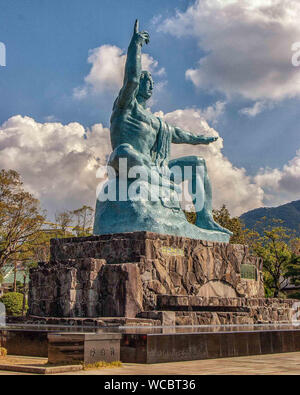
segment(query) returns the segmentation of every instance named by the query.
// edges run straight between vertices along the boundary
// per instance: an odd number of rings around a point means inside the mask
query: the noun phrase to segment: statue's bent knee
[[[125,158],[129,156],[134,149],[131,144],[125,143],[123,143],[116,147],[114,151],[112,152],[111,157],[112,158]]]
[[[138,166],[143,164],[143,163],[138,152],[134,149],[132,145],[127,143],[123,143],[116,147],[115,149],[110,156],[108,163],[108,165],[114,168],[117,172],[119,171],[120,159],[127,159],[127,164],[128,168],[132,167],[133,166]]]
[[[205,159],[199,156],[194,156],[190,157],[194,160],[192,160],[195,165],[198,166],[202,166],[206,167],[206,163]]]

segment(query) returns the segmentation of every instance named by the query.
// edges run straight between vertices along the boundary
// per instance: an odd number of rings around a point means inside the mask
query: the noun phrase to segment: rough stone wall
[[[38,268],[31,270],[29,289],[29,314],[34,316],[57,317],[135,317],[142,309],[142,286],[138,266],[134,264],[106,265],[104,260],[86,258],[61,262],[52,262],[48,264],[40,264]]]
[[[143,310],[143,291],[139,268],[137,264],[132,264],[116,264],[104,266],[101,275],[99,279],[101,307],[101,317],[135,317],[139,312]]]
[[[29,302],[31,315],[54,317],[134,317],[140,312],[158,309],[157,296],[164,295],[239,297],[263,297],[264,292],[261,271],[262,262],[258,259],[250,256],[247,246],[208,242],[145,232],[136,233],[51,240],[51,259],[49,263],[43,263],[31,271]],[[241,268],[243,264],[253,265],[257,273],[257,279],[247,280],[241,278]]]
[[[109,264],[132,263],[139,263],[143,277],[143,281],[159,280],[161,274],[164,278],[163,269],[168,273],[172,284],[171,289],[175,288],[176,293],[188,294],[192,292],[196,295],[202,285],[210,281],[220,281],[233,288],[238,296],[263,296],[263,286],[260,274],[262,263],[260,259],[250,256],[247,246],[222,243],[216,243],[166,235],[160,235],[148,232],[137,232],[133,233],[97,236],[82,238],[58,239],[51,241],[51,260],[57,261],[90,257],[90,258],[103,259]],[[242,264],[254,265],[257,269],[258,275],[258,280],[249,282],[241,279],[240,270]],[[149,285],[157,288],[157,284],[152,283]]]
[[[162,295],[158,297],[158,308],[162,310],[175,311],[175,321],[177,325],[209,325],[213,324],[217,325],[224,324],[265,324],[277,322],[284,323],[288,323],[292,321],[293,317],[293,304],[298,301],[290,299],[262,298],[226,298],[208,297]]]
[[[85,317],[98,316],[101,311],[99,296],[100,289],[99,274],[105,262],[104,260],[93,259],[89,258],[80,258],[82,259],[45,263],[40,263],[38,267],[30,271],[29,298],[29,302],[30,314],[42,316],[67,317]]]

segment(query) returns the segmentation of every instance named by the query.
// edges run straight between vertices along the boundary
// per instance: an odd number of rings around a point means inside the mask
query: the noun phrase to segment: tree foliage
[[[72,211],[75,221],[76,226],[75,224],[74,230],[77,236],[87,236],[91,235],[92,231],[92,225],[94,217],[94,209],[89,206],[84,205],[80,208],[76,210]]]
[[[186,217],[188,222],[189,222],[194,225],[196,221],[196,213],[192,211],[184,211]]]
[[[237,217],[231,217],[228,209],[224,205],[219,209],[214,209],[213,214],[214,220],[222,226],[231,231],[233,235],[230,240],[230,243],[235,244],[246,244],[246,230],[244,225],[242,221]],[[191,212],[185,211],[186,217],[189,223],[195,224],[196,220],[196,212]]]
[[[70,233],[68,230],[70,227],[73,221],[73,213],[70,211],[66,211],[58,213],[55,216],[55,221],[57,225],[57,229],[59,229],[60,230],[62,234],[61,236],[63,237],[67,237]]]
[[[282,226],[282,221],[277,219],[270,219],[264,218],[256,224],[263,230],[262,234],[255,231],[249,231],[247,235],[248,242],[250,245],[252,252],[263,259],[264,275],[265,286],[267,294],[276,297],[280,296],[288,282],[288,280],[291,274],[291,266],[297,262],[298,258],[293,252],[292,246],[295,239],[295,235],[293,231]]]
[[[286,277],[288,278],[290,283],[296,287],[300,287],[300,256],[295,254],[296,253],[292,253],[290,261],[287,267]],[[293,298],[296,295],[292,295]]]
[[[233,235],[230,239],[230,243],[235,244],[245,244],[246,242],[246,230],[244,225],[242,221],[237,217],[231,217],[230,214],[229,210],[227,209],[225,205],[224,205],[218,210],[213,210],[213,212],[214,220],[223,227],[229,230],[233,233]]]
[[[20,254],[26,254],[31,245],[36,241],[45,219],[45,217],[40,210],[39,201],[30,194],[24,190],[19,174],[15,171],[11,170],[1,170],[0,173],[0,268]]]
[[[50,255],[50,240],[53,238],[58,238],[78,236],[87,236],[91,234],[94,211],[91,207],[85,205],[78,209],[71,211],[66,211],[56,214],[55,219],[55,223],[47,222],[45,215],[40,208],[39,201],[33,197],[30,193],[25,191],[19,174],[15,171],[11,170],[0,170],[0,284],[3,279],[3,268],[14,266],[14,291],[21,291],[21,294],[14,292],[9,296],[4,295],[7,299],[7,303],[11,303],[11,314],[18,314],[26,310],[26,295],[28,291],[27,279],[29,275],[30,268],[36,266],[38,262],[45,262],[49,261]],[[22,271],[22,283],[18,283],[17,278],[17,271]],[[19,304],[18,309],[14,307],[13,301]]]
[[[245,224],[247,228],[251,229],[255,226],[257,231],[260,233],[263,231],[263,227],[259,228],[257,225],[257,222],[263,220],[261,219],[265,217],[270,220],[275,219],[279,219],[283,221],[282,226],[296,231],[296,236],[300,238],[300,199],[277,207],[263,207],[255,209],[245,213],[241,217],[241,219]],[[262,227],[263,226],[264,222],[261,222]]]
[[[5,294],[0,298],[0,302],[4,304],[5,306],[6,311],[7,315],[16,316],[21,316],[23,311],[23,299],[25,296],[21,293],[14,292],[10,292]],[[25,313],[28,308],[27,303],[25,306]]]

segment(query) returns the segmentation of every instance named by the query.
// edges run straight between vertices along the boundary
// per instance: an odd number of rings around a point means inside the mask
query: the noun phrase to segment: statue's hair
[[[152,75],[151,74],[149,71],[145,70],[144,69],[141,73],[140,80],[142,80],[146,78],[147,76],[148,78]]]

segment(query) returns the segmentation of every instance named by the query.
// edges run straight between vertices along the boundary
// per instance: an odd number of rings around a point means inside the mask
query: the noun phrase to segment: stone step
[[[145,311],[138,314],[139,318],[155,320],[161,322],[161,326],[177,326],[181,325],[185,326],[196,325],[240,325],[263,324],[279,323],[282,324],[289,323],[288,314],[285,310],[282,314],[274,315],[274,312],[266,308],[261,311],[255,309],[250,312],[232,312],[194,311]]]
[[[202,312],[174,311],[146,311],[138,314],[138,317],[146,319],[160,320],[162,326],[190,325],[221,325],[226,323],[229,324],[253,324],[254,320],[249,315],[249,313],[243,312],[231,312],[227,313],[223,312],[208,312],[210,311]]]
[[[161,325],[161,321],[157,319],[146,318],[140,317],[135,318],[121,317],[98,317],[92,318],[70,317],[50,317],[28,316],[25,324],[50,325],[60,326],[87,327],[95,327],[99,328],[104,327],[134,326],[156,326]]]
[[[160,310],[183,311],[211,311],[238,312],[236,311],[245,312],[249,312],[251,308],[262,308],[285,309],[291,309],[296,301],[291,299],[259,298],[231,298],[211,297],[176,295],[157,295],[157,309]]]
[[[178,325],[245,325],[254,324],[254,319],[248,313],[244,312],[211,312],[208,311],[204,312],[175,312],[175,324]]]

